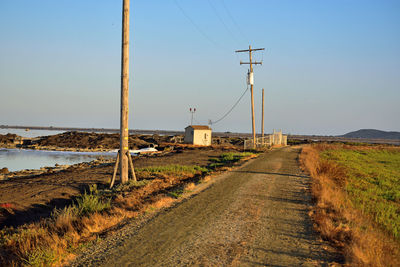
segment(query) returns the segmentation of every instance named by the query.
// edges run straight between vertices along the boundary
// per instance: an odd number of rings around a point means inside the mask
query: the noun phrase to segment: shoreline
[[[71,167],[77,167],[85,165],[91,167],[99,165],[99,164],[115,162],[116,154],[117,156],[118,151],[114,149],[112,150],[98,150],[94,151],[94,150],[89,151],[85,150],[69,148],[65,149],[59,148],[60,150],[40,149],[43,147],[39,147],[35,149],[26,148],[10,147],[5,148],[0,146],[0,150],[19,150],[43,152],[60,152],[83,153],[80,155],[84,155],[87,153],[94,153],[94,155],[87,154],[85,155],[92,156],[98,157],[89,161],[85,161],[73,164],[60,164],[56,163],[55,166],[44,166],[39,168],[31,169],[24,169],[13,171],[8,171],[8,166],[1,166],[2,168],[7,170],[7,173],[0,173],[0,180],[6,180],[10,178],[18,178],[30,176],[40,175],[46,173],[52,173],[60,171],[67,169]],[[160,151],[133,150],[130,150],[131,154],[134,156],[153,154],[159,154],[162,152]],[[47,148],[53,148],[51,147],[44,147]]]
[[[117,149],[96,148],[92,149],[88,148],[80,148],[66,147],[48,146],[28,145],[5,144],[4,144],[0,144],[0,149],[25,149],[41,151],[48,151],[69,152],[108,152],[112,152]]]
[[[51,174],[63,171],[71,168],[72,169],[88,167],[93,167],[98,166],[102,164],[109,164],[115,162],[114,158],[110,159],[99,158],[86,162],[82,162],[74,164],[68,165],[69,164],[61,165],[57,164],[54,166],[45,166],[38,169],[25,169],[16,171],[12,171],[5,173],[0,174],[0,181],[6,181],[10,179],[27,178],[38,176],[45,174]]]

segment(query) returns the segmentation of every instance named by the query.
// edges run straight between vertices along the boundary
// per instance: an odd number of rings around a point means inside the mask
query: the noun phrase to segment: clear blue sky
[[[265,128],[268,133],[274,128],[290,133],[307,134],[341,134],[362,128],[400,131],[400,1],[356,1],[340,0],[330,1],[202,0],[131,1],[130,128],[141,129],[167,129],[182,130],[190,121],[189,107],[196,107],[195,121],[206,124],[208,119],[216,120],[228,110],[245,90],[247,66],[239,66],[239,60],[247,60],[247,54],[235,54],[234,50],[245,49],[249,46],[266,48],[265,52],[255,54],[256,59],[263,60],[263,65],[255,67],[256,130],[260,132],[261,88],[265,88],[266,96]],[[121,0],[52,0],[28,1],[0,0],[0,124],[119,128]],[[251,132],[250,93],[245,97],[226,119],[213,126],[214,131]]]

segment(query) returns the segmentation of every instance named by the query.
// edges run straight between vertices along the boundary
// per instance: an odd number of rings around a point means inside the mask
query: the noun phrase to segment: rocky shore
[[[55,135],[54,135],[31,138],[27,138],[12,134],[0,135],[0,148],[19,148],[39,150],[67,151],[76,152],[104,152],[120,148],[119,147],[119,134],[96,133],[76,132],[67,132]],[[157,149],[162,151],[166,147],[168,147],[172,144],[181,144],[183,140],[183,136],[181,135],[170,136],[156,135],[129,135],[129,143],[130,149],[138,149],[150,147],[157,147]],[[233,137],[213,137],[212,144],[215,145],[222,145],[226,146],[239,147],[243,146],[243,138]]]

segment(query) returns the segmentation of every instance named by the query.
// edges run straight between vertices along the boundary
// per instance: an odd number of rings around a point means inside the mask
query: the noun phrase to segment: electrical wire
[[[217,123],[221,121],[229,115],[232,111],[238,104],[244,96],[249,89],[249,88],[248,84],[246,89],[240,97],[227,113],[226,113],[219,119],[215,121],[210,121],[212,125]]]
[[[215,46],[220,49],[222,49],[221,45],[220,45],[211,38],[197,25],[185,11],[177,1],[178,0],[174,0],[175,5],[176,5],[181,12],[189,21],[196,29],[200,34]]]
[[[223,26],[224,26],[225,29],[236,43],[240,46],[240,43],[236,36],[233,33],[229,28],[222,18],[218,12],[218,11],[214,5],[212,4],[211,0],[208,0],[208,2],[211,7]]]
[[[246,43],[248,43],[248,39],[241,29],[241,28],[234,18],[229,10],[226,5],[224,1],[225,0],[221,0],[223,6],[226,12],[230,18],[234,25],[235,25],[239,32],[242,36]]]
[[[193,121],[198,125],[202,125],[201,124],[199,121],[194,118],[193,117]]]
[[[173,0],[175,4],[181,12],[201,35],[215,46],[220,49],[224,48],[223,47],[211,38],[195,23],[178,2],[177,0]],[[248,83],[246,89],[240,97],[230,109],[219,119],[215,121],[213,121],[209,120],[209,124],[215,124],[221,121],[227,117],[239,103],[249,89]],[[236,37],[223,20],[221,16],[219,14],[215,7],[211,2],[210,0],[208,0],[208,1],[214,12],[221,22],[225,28],[236,42],[238,42],[238,39]],[[225,0],[221,0],[223,6],[226,12],[242,36],[247,40],[246,36],[245,36],[240,27],[228,9],[224,1]],[[198,123],[198,121],[194,119],[195,122]]]

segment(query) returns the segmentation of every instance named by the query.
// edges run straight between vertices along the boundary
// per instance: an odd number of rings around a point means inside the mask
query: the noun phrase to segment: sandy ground
[[[297,160],[299,148],[284,148],[265,153],[241,168],[223,175],[206,190],[141,224],[134,222],[122,229],[123,233],[117,238],[109,238],[88,249],[85,254],[77,259],[73,266],[325,266],[333,262],[342,262],[341,258],[332,247],[322,241],[313,230],[311,221],[307,213],[311,204],[309,189],[310,178],[304,175],[299,169]]]

